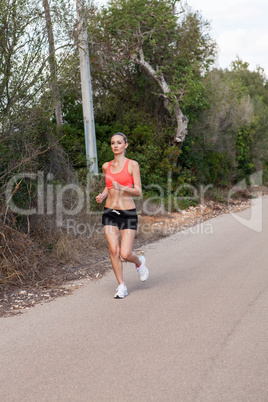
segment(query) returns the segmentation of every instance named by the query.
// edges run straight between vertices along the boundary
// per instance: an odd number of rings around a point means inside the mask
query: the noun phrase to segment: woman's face
[[[111,140],[111,147],[114,154],[119,154],[124,153],[124,151],[127,147],[128,145],[129,144],[125,143],[124,138],[120,135],[114,135]]]

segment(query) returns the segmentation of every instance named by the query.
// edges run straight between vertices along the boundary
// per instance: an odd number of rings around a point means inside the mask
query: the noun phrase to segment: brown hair
[[[113,134],[111,138],[112,140],[113,136],[118,135],[122,136],[124,140],[125,143],[129,143],[128,142],[126,135],[120,132],[116,132],[118,133]]]

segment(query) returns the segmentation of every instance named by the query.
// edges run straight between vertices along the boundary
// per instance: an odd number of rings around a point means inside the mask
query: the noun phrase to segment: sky
[[[187,0],[188,5],[195,10],[200,11],[205,20],[209,20],[212,28],[211,35],[216,41],[218,45],[218,54],[217,67],[224,68],[230,67],[231,62],[235,60],[237,56],[245,62],[249,62],[249,70],[255,70],[257,66],[261,66],[264,70],[268,78],[268,0]]]
[[[264,70],[268,78],[268,0],[187,0],[188,5],[195,10],[200,11],[205,20],[210,21],[212,29],[210,34],[216,41],[218,45],[218,58],[216,66],[220,68],[229,68],[232,61],[239,57],[243,61],[249,63],[249,70],[255,70],[257,66],[261,66]],[[94,0],[98,5],[107,4],[107,0]]]

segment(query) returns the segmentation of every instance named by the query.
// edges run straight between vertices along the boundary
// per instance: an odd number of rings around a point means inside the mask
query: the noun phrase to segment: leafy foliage
[[[84,15],[88,28],[91,65],[94,93],[94,101],[99,167],[106,161],[111,159],[110,138],[114,132],[123,131],[129,138],[128,156],[140,162],[142,178],[145,187],[155,183],[167,189],[168,173],[172,173],[172,192],[183,183],[211,183],[217,186],[227,186],[256,170],[268,165],[268,98],[267,81],[262,69],[258,67],[254,72],[248,70],[248,64],[239,59],[234,61],[230,70],[211,69],[215,55],[215,43],[210,36],[210,24],[198,13],[181,7],[181,2],[168,0],[112,0],[104,7],[98,8],[88,4]],[[84,175],[86,167],[80,80],[77,49],[70,47],[70,36],[77,40],[74,11],[69,0],[51,2],[52,19],[57,49],[58,79],[64,122],[61,141],[56,128],[52,102],[53,96],[48,80],[47,45],[44,16],[40,2],[20,0],[1,0],[0,49],[0,94],[1,135],[0,150],[2,171],[12,173],[22,169],[54,171],[61,180],[69,176],[65,173],[68,166]],[[174,118],[172,109],[165,109],[165,98],[157,83],[133,58],[133,54],[138,55],[138,46],[142,43],[144,58],[159,76],[163,76],[168,86],[170,103],[177,98],[183,112],[190,120],[188,134],[182,148],[173,144]],[[60,50],[71,49],[69,53]]]
[[[183,8],[178,0],[111,0],[105,7],[97,8],[87,1],[83,14],[88,30],[93,90],[99,167],[113,156],[110,146],[110,137],[119,130],[127,135],[129,143],[127,156],[139,162],[144,193],[159,200],[159,191],[167,207],[187,208],[200,202],[194,189],[200,184],[213,186],[214,200],[223,201],[223,191],[245,177],[248,183],[251,173],[263,169],[264,179],[268,184],[268,83],[261,66],[250,72],[248,63],[238,59],[233,62],[231,68],[225,70],[213,68],[216,45],[210,35],[210,26],[199,13]],[[49,70],[49,48],[42,2],[37,0],[0,0],[0,212],[5,225],[1,223],[3,256],[0,260],[0,280],[17,282],[25,278],[35,278],[41,271],[32,270],[32,261],[37,269],[41,256],[29,236],[41,236],[47,248],[57,242],[58,232],[52,217],[27,217],[10,213],[4,195],[7,182],[18,172],[36,173],[40,171],[53,174],[49,184],[60,184],[75,181],[85,186],[87,177],[78,50],[79,27],[72,0],[51,0],[49,4],[55,45],[55,71],[58,93],[56,97]],[[13,196],[17,206],[24,208],[35,208],[38,202],[37,183],[28,179],[16,182]],[[173,142],[178,109],[189,118],[188,132],[182,146]],[[101,176],[92,178],[93,190],[88,200],[96,209],[101,207],[94,204],[95,195],[104,184]],[[58,130],[54,114],[55,98],[60,101],[63,113],[63,128]],[[75,205],[76,199],[70,196],[69,205]]]

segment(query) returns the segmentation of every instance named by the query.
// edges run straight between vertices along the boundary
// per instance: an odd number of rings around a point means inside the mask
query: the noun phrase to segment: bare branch
[[[173,112],[177,123],[177,125],[174,137],[174,142],[182,144],[187,134],[188,121],[189,121],[187,117],[183,115],[177,97],[173,94],[171,99],[171,92],[170,88],[165,80],[163,73],[161,71],[157,71],[145,60],[143,51],[142,46],[136,47],[136,51],[131,54],[131,58],[133,62],[139,65],[157,82],[160,87],[162,91],[162,95],[164,98],[164,106],[169,113]]]

